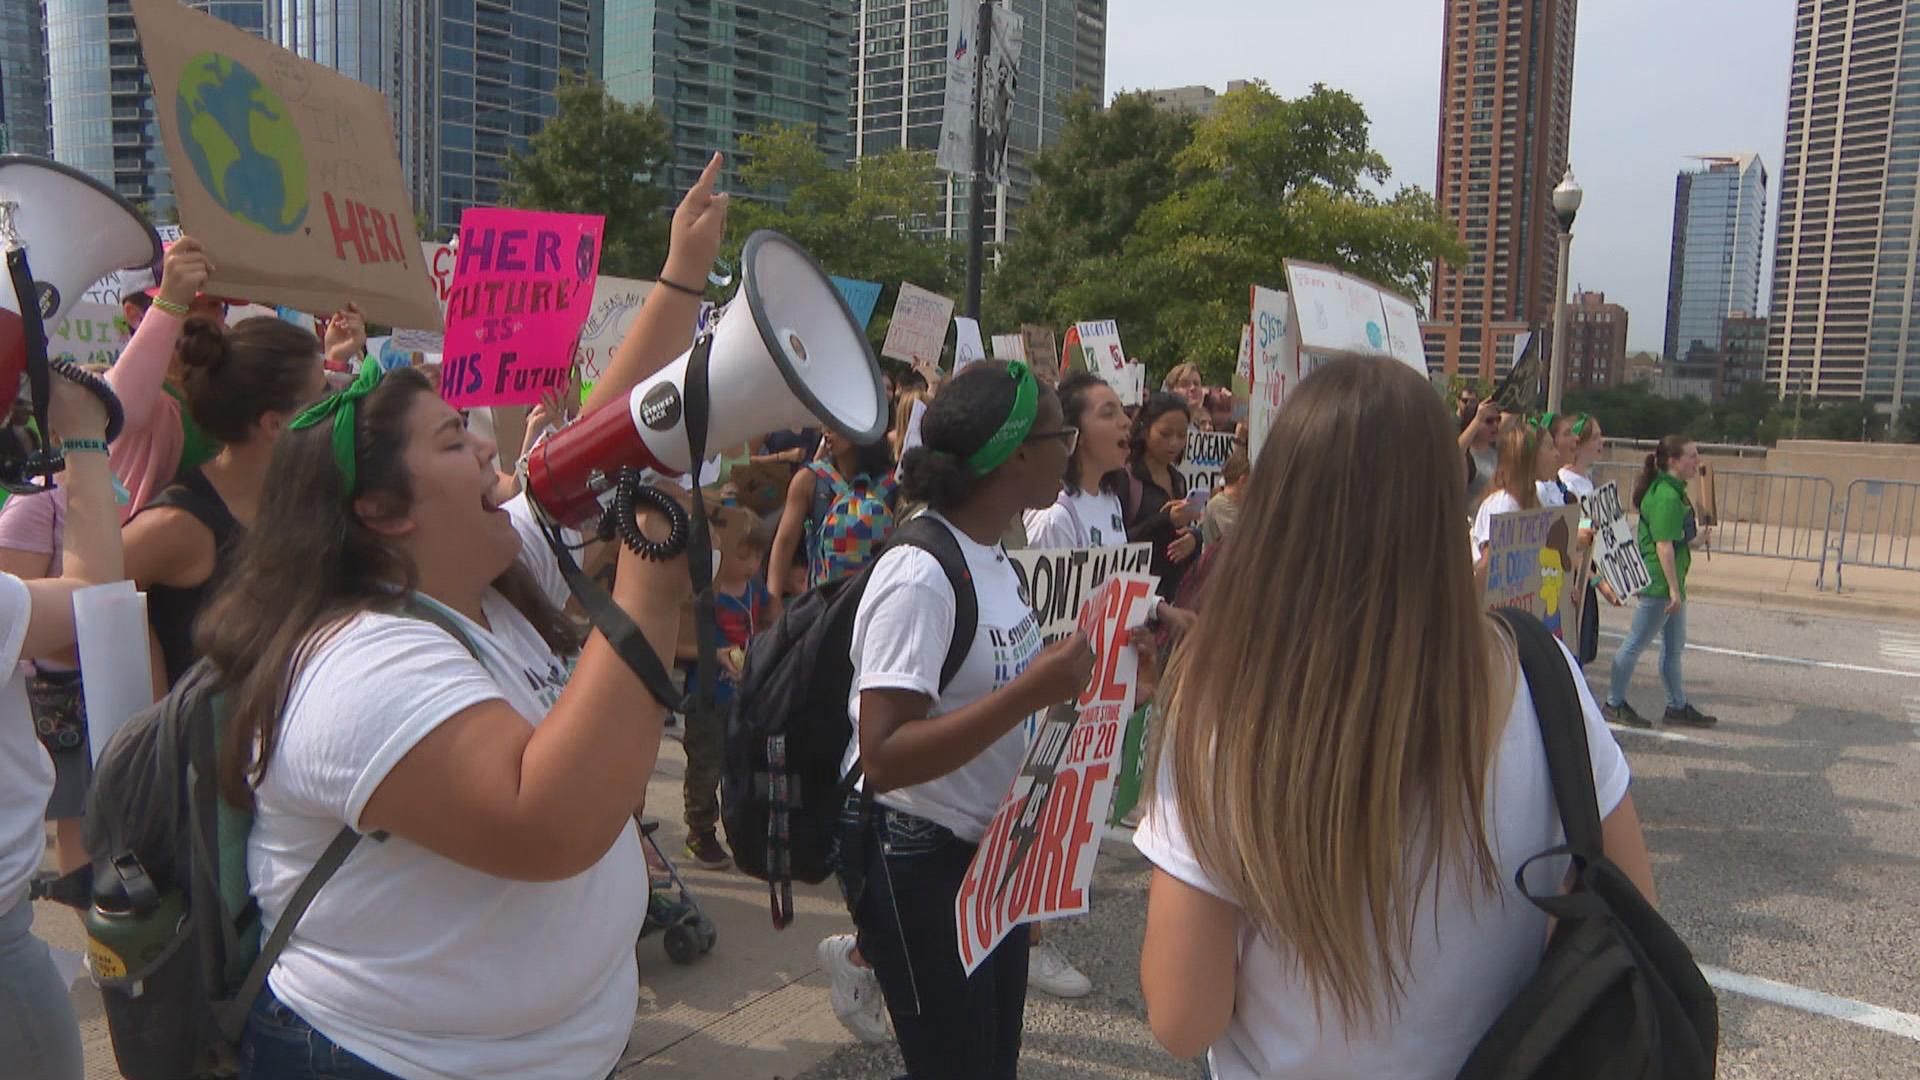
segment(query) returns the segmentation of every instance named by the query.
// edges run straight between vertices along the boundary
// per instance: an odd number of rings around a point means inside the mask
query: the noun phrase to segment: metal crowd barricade
[[[1832,481],[1825,477],[1802,474],[1713,469],[1714,490],[1710,505],[1715,512],[1712,550],[1723,553],[1815,563],[1818,567],[1815,586],[1824,590],[1824,573],[1831,542],[1836,490]],[[1625,463],[1597,463],[1592,471],[1595,485],[1617,482],[1623,503],[1637,518],[1637,510],[1629,503],[1641,468]],[[1695,504],[1698,510],[1704,501],[1696,491]],[[1911,518],[1907,538],[1912,539]]]
[[[1920,483],[1858,477],[1848,485],[1842,511],[1842,530],[1836,558],[1836,588],[1843,587],[1843,567],[1848,564],[1873,568],[1908,570],[1920,569],[1920,554],[1915,551],[1916,516],[1920,514]]]

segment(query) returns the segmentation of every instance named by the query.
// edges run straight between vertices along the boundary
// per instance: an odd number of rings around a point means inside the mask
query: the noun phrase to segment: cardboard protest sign
[[[1112,387],[1121,398],[1123,405],[1134,406],[1142,404],[1141,379],[1129,370],[1116,323],[1113,319],[1077,323],[1074,328],[1078,343],[1083,351],[1086,369],[1098,375]]]
[[[1251,289],[1251,339],[1249,409],[1249,454],[1256,459],[1287,395],[1300,377],[1298,337],[1293,324],[1293,312],[1288,294],[1254,285]]]
[[[953,300],[903,281],[900,288],[882,351],[883,356],[911,363],[920,360],[935,361],[941,356],[955,304]]]
[[[882,290],[882,284],[835,276],[829,277],[847,304],[852,314],[863,328],[869,324]]]
[[[1177,468],[1186,480],[1189,492],[1197,490],[1212,492],[1224,487],[1223,472],[1226,459],[1233,451],[1234,441],[1232,432],[1209,432],[1190,427],[1186,453]]]
[[[964,969],[971,974],[1017,924],[1087,912],[1090,882],[1114,786],[1124,732],[1137,690],[1138,659],[1128,634],[1144,622],[1153,593],[1154,578],[1136,574],[1110,576],[1082,610],[1078,620],[1095,654],[1094,676],[1077,701],[1051,708],[1031,740],[1021,767],[969,865],[954,904],[959,957]]]
[[[953,373],[957,375],[966,365],[987,358],[979,324],[976,320],[962,316],[954,320],[956,331],[955,353]]]
[[[1410,302],[1366,280],[1324,266],[1292,259],[1285,260],[1289,292],[1296,313],[1302,352],[1328,359],[1349,356],[1389,356],[1400,360],[1426,376],[1428,372],[1416,310]],[[1302,377],[1309,368],[1303,363]]]
[[[355,301],[373,323],[438,330],[440,314],[423,268],[410,195],[401,172],[388,102],[380,92],[218,19],[170,0],[131,0],[182,225],[203,244],[216,270],[205,291],[325,313]]]
[[[993,335],[990,340],[993,358],[1002,362],[1019,361],[1031,363],[1025,350],[1025,339],[1019,334]]]
[[[655,285],[651,282],[602,275],[595,283],[591,304],[581,328],[575,354],[583,383],[589,386],[598,380],[627,334],[632,322]]]
[[[1616,597],[1622,601],[1639,593],[1651,583],[1650,572],[1638,547],[1633,527],[1628,521],[1620,500],[1617,482],[1609,482],[1581,500],[1583,512],[1591,521],[1595,536],[1593,551],[1594,562]]]
[[[1049,373],[1057,376],[1060,372],[1060,366],[1057,361],[1061,351],[1052,327],[1023,324],[1020,332],[1025,360],[1033,367],[1037,374]]]
[[[1585,597],[1585,561],[1575,556],[1580,509],[1576,506],[1542,508],[1491,516],[1486,603],[1488,608],[1519,607],[1540,618],[1557,636],[1565,626],[1578,631],[1580,606]]]
[[[1044,644],[1051,644],[1070,635],[1083,604],[1109,577],[1121,574],[1149,574],[1151,563],[1151,543],[1122,544],[1102,547],[1016,550],[1007,554],[1037,616]]]
[[[600,251],[603,220],[600,216],[472,207],[463,213],[454,284],[449,296],[447,330],[441,381],[442,398],[457,408],[535,403],[547,391],[564,388],[570,379],[575,342],[590,307]]]

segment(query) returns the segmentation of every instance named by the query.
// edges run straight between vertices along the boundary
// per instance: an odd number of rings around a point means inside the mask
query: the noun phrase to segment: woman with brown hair
[[[1482,610],[1460,528],[1465,494],[1452,421],[1424,378],[1390,359],[1331,362],[1303,381],[1280,414],[1250,481],[1240,527],[1264,542],[1227,544],[1205,595],[1206,616],[1180,643],[1161,689],[1162,726],[1150,751],[1148,809],[1136,843],[1155,865],[1140,972],[1151,1025],[1162,1045],[1184,1059],[1209,1048],[1216,1078],[1451,1078],[1486,1029],[1536,969],[1547,942],[1547,919],[1513,884],[1522,863],[1561,837],[1536,716],[1510,633]],[[1628,787],[1627,763],[1578,679],[1607,852],[1651,899],[1651,869]],[[1527,871],[1534,891],[1551,891],[1556,869],[1543,862]]]
[[[1484,574],[1484,562],[1491,538],[1491,518],[1496,515],[1539,508],[1542,504],[1539,489],[1541,483],[1556,479],[1560,462],[1548,435],[1523,416],[1514,413],[1502,422],[1497,441],[1498,455],[1496,468],[1486,496],[1474,516],[1472,530],[1472,563],[1477,574]]]

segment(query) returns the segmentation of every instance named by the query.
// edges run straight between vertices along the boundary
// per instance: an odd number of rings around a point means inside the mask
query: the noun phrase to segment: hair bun
[[[216,320],[196,315],[185,321],[177,347],[180,359],[186,366],[212,373],[225,364],[230,354],[226,331]]]

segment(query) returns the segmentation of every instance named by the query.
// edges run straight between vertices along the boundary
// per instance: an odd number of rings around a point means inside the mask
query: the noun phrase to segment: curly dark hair
[[[924,414],[921,425],[922,444],[905,453],[900,465],[901,487],[906,499],[926,502],[933,510],[943,512],[967,502],[983,478],[974,476],[966,460],[986,444],[999,429],[1012,409],[1017,383],[1008,376],[1009,364],[993,361],[976,361],[942,387]],[[1038,388],[1041,401],[1055,392],[1041,384]]]

